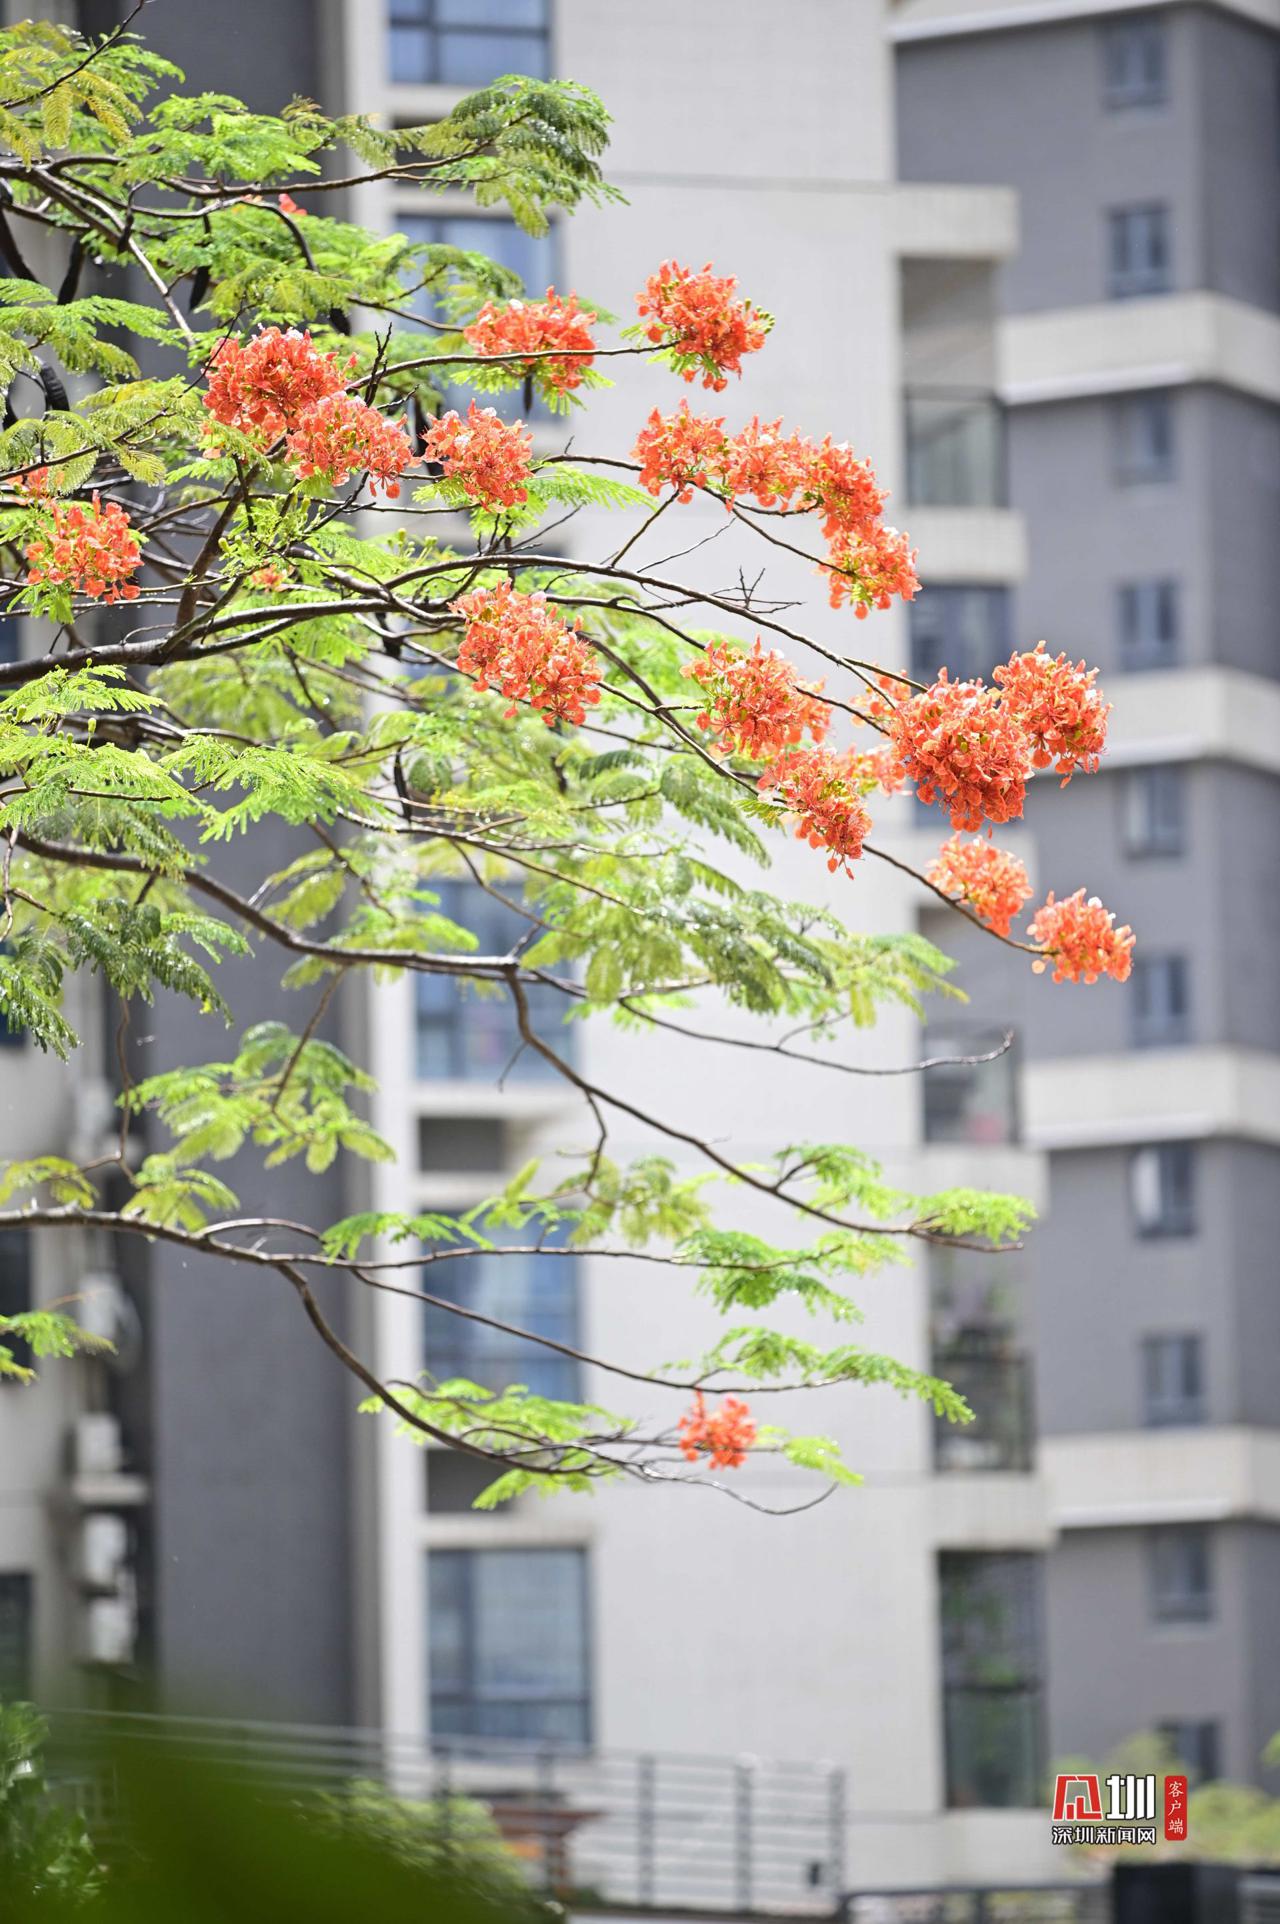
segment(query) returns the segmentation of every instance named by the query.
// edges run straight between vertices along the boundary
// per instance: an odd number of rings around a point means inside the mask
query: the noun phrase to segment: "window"
[[[1191,1235],[1195,1229],[1194,1184],[1194,1145],[1178,1142],[1145,1147],[1134,1152],[1130,1164],[1131,1199],[1138,1235],[1146,1237]]]
[[[1007,505],[1003,411],[994,394],[938,388],[907,391],[904,404],[907,460],[907,500],[915,506],[972,507]]]
[[[425,1266],[421,1285],[426,1292],[483,1316],[571,1346],[577,1343],[578,1313],[575,1257],[560,1248],[538,1256],[482,1252]],[[425,1361],[437,1381],[461,1376],[492,1390],[522,1382],[538,1395],[573,1401],[580,1391],[577,1361],[446,1309],[427,1304],[424,1314]],[[490,1241],[528,1244],[535,1240],[536,1231],[491,1231]]]
[[[546,0],[389,0],[389,65],[391,81],[402,84],[440,84],[477,89],[505,73],[516,72],[543,79],[549,76],[549,43]]]
[[[1149,1427],[1173,1427],[1199,1425],[1206,1421],[1202,1340],[1198,1334],[1161,1334],[1144,1338],[1141,1346],[1144,1422]]]
[[[18,624],[12,616],[0,616],[0,662],[13,662],[19,658],[18,637]]]
[[[1131,857],[1175,856],[1185,851],[1185,790],[1184,771],[1176,765],[1157,765],[1131,771],[1124,777],[1123,800],[1125,849]]]
[[[1133,984],[1130,1003],[1134,1047],[1172,1046],[1187,1042],[1190,1037],[1189,965],[1186,956],[1176,954],[1164,956],[1139,956],[1133,964]]]
[[[1209,1621],[1213,1613],[1213,1595],[1210,1533],[1204,1525],[1186,1525],[1151,1529],[1148,1542],[1151,1608],[1154,1621],[1167,1624]]]
[[[463,214],[447,216],[407,213],[398,217],[398,228],[415,244],[451,247],[484,255],[517,275],[526,293],[540,297],[556,280],[554,231],[532,236],[507,218]],[[519,388],[478,394],[469,387],[444,387],[440,405],[465,411],[472,398],[509,419],[547,413],[540,400],[525,409]],[[442,321],[445,317],[438,297],[425,287],[412,295],[408,306],[424,321]]]
[[[1161,105],[1167,98],[1167,58],[1164,20],[1152,14],[1145,14],[1104,24],[1102,35],[1104,103],[1112,109]]]
[[[585,1552],[578,1549],[501,1549],[469,1551],[439,1550],[428,1553],[428,1627],[431,1735],[437,1739],[453,1736],[527,1740],[582,1745],[590,1738],[589,1673]]]
[[[1002,1047],[1006,1032],[938,1028],[931,1025],[926,1032],[924,1047],[927,1059],[944,1058],[922,1072],[925,1142],[957,1142],[973,1144],[1006,1144],[1017,1140],[1016,1079],[1016,1050]]]
[[[522,1044],[509,993],[503,988],[478,987],[451,976],[418,974],[415,979],[416,1013],[416,1074],[424,1080],[449,1079],[496,1082],[500,1077],[521,1082],[558,1077],[556,1069],[537,1051]],[[475,934],[480,955],[505,955],[532,927],[522,916],[473,884],[449,881],[430,885],[440,898],[438,912]],[[534,984],[526,990],[531,1027],[562,1057],[572,1057],[572,1029],[563,1026],[569,999],[555,988]]]
[[[952,680],[986,676],[997,663],[1008,657],[1012,644],[1008,590],[1001,587],[931,584],[927,593],[908,604],[912,675],[926,683],[936,679],[941,666],[947,666]]]
[[[28,1697],[31,1689],[31,1649],[32,1581],[27,1572],[0,1572],[0,1703]]]
[[[1112,299],[1121,299],[1165,293],[1171,289],[1171,247],[1168,209],[1162,203],[1112,210],[1108,216],[1108,261],[1107,292]]]
[[[27,1312],[32,1308],[30,1249],[29,1231],[21,1228],[7,1227],[0,1230],[0,1316],[9,1317]],[[15,1361],[24,1367],[30,1365],[31,1355],[29,1344],[15,1335],[0,1333],[0,1343],[13,1354]],[[0,1377],[0,1385],[20,1381],[12,1377]]]
[[[1216,1781],[1220,1776],[1219,1724],[1212,1721],[1163,1720],[1156,1726],[1157,1732],[1195,1784]]]
[[[939,1559],[947,1797],[949,1807],[1030,1807],[1039,1802],[1043,1764],[1041,1559],[1033,1553],[943,1552]]]
[[[1179,606],[1178,583],[1167,578],[1120,585],[1117,592],[1121,668],[1132,670],[1166,667],[1176,663],[1179,653]]]
[[[1113,448],[1116,480],[1123,485],[1167,482],[1173,478],[1175,466],[1174,412],[1171,394],[1162,390],[1127,396],[1116,402],[1113,415]]]

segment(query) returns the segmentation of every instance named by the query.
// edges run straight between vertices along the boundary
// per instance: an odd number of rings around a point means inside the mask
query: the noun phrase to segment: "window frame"
[[[580,1543],[427,1548],[426,1557],[428,1725],[434,1744],[535,1742],[544,1748],[589,1749],[593,1743],[595,1666],[592,1636],[591,1572],[588,1547]],[[486,1693],[482,1674],[484,1663],[477,1636],[476,1572],[481,1558],[572,1559],[576,1568],[576,1606],[580,1612],[579,1661],[579,1690],[568,1694],[516,1692],[506,1695]],[[438,1599],[432,1600],[432,1569],[439,1571],[448,1560],[461,1574],[464,1599],[460,1608],[463,1685],[459,1690],[445,1689],[434,1680],[431,1650],[431,1620],[441,1607]],[[518,1737],[474,1729],[441,1730],[449,1706],[474,1713],[473,1723],[484,1723],[483,1710],[500,1706],[531,1709],[559,1707],[581,1719],[573,1737],[531,1730]],[[528,1582],[527,1574],[520,1583],[524,1593]]]
[[[1182,653],[1182,583],[1174,576],[1159,576],[1118,583],[1116,587],[1116,625],[1120,669],[1124,672],[1138,672],[1179,666]]]
[[[1141,1336],[1139,1348],[1143,1427],[1153,1429],[1204,1427],[1208,1420],[1205,1372],[1205,1343],[1202,1331],[1158,1331]],[[1172,1370],[1160,1360],[1162,1354],[1178,1358]],[[1159,1379],[1180,1379],[1172,1390]],[[1195,1358],[1190,1370],[1186,1369],[1188,1358]],[[1193,1387],[1186,1386],[1193,1378]]]
[[[20,1645],[19,1668],[12,1678],[6,1676],[4,1666],[0,1663],[0,1698],[13,1701],[29,1698],[32,1692],[34,1661],[35,1583],[34,1574],[28,1569],[0,1569],[0,1657],[5,1653],[9,1626],[6,1620],[6,1608],[16,1603],[17,1632],[15,1641]]]
[[[424,1265],[422,1285],[426,1293],[530,1330],[534,1336],[547,1335],[576,1349],[581,1347],[582,1301],[577,1258],[566,1247],[551,1257],[495,1257],[479,1252],[457,1262]],[[533,1394],[573,1403],[582,1396],[582,1365],[578,1359],[515,1337],[504,1337],[492,1354],[484,1355],[477,1347],[500,1332],[428,1303],[423,1306],[420,1341],[423,1364],[438,1381],[458,1376],[495,1390],[526,1379]],[[513,1269],[526,1286],[521,1293],[528,1307],[502,1315],[503,1303],[484,1305],[485,1262],[505,1265],[508,1276]],[[558,1287],[547,1302],[540,1303],[530,1285],[540,1276]],[[448,1332],[454,1340],[432,1343],[435,1327]],[[463,1215],[465,1203],[438,1213]]]
[[[386,0],[383,11],[383,68],[389,88],[438,87],[466,93],[479,90],[506,72],[528,73],[533,78],[550,79],[554,72],[554,10],[550,0],[538,0],[542,17],[538,26],[498,25],[466,17],[456,22],[440,19],[440,0]],[[488,78],[449,79],[441,74],[442,48],[447,38],[458,38],[471,43],[512,41],[510,62],[497,64]],[[422,72],[408,76],[397,73],[397,34],[417,34],[423,47]],[[543,57],[530,63],[525,57],[526,48],[541,48]]]
[[[484,997],[467,988],[460,978],[419,973],[412,980],[413,1080],[423,1084],[458,1083],[493,1086],[499,1077],[522,1088],[557,1086],[560,1079],[556,1067],[537,1051],[520,1045],[521,1039],[509,998]],[[431,880],[431,891],[440,897],[435,911],[478,934],[483,949],[483,929],[492,927],[495,941],[506,941],[500,925],[508,920],[513,934],[521,923],[517,912],[507,910],[477,885],[454,877]],[[540,1019],[546,1011],[566,1013],[569,1000],[556,989],[534,984],[526,990],[531,1024],[540,1034],[550,1025]],[[562,1022],[554,1030],[555,1052],[571,1064],[575,1056],[575,1025]],[[499,1042],[505,1051],[501,1059],[486,1063],[476,1043]],[[434,1037],[440,1065],[433,1062],[426,1044]]]
[[[1154,387],[1119,395],[1112,403],[1112,473],[1116,485],[1122,487],[1169,485],[1177,479],[1177,435],[1174,390],[1167,387]],[[1157,408],[1161,425],[1156,436],[1145,436],[1151,444],[1147,448],[1138,450],[1134,424],[1144,413],[1149,423],[1156,418]],[[1154,447],[1157,440],[1164,440],[1164,448]]]
[[[1147,1533],[1148,1597],[1150,1620],[1158,1627],[1175,1627],[1213,1623],[1216,1617],[1216,1590],[1212,1531],[1204,1523],[1153,1526]],[[1199,1561],[1204,1583],[1180,1581],[1169,1581],[1170,1570],[1160,1566],[1174,1564],[1173,1551],[1177,1545],[1183,1554],[1194,1547],[1194,1554],[1187,1560],[1187,1569]]]
[[[1106,292],[1109,300],[1158,297],[1174,291],[1172,211],[1167,201],[1145,201],[1106,209]]]
[[[1133,960],[1130,1013],[1132,1046],[1136,1049],[1186,1046],[1191,1040],[1191,959],[1182,950],[1153,954],[1139,954]],[[1158,1010],[1143,1006],[1153,987],[1161,982],[1165,981],[1157,999],[1163,1004]]]
[[[1101,23],[1102,101],[1107,111],[1149,110],[1166,105],[1170,97],[1169,44],[1165,20],[1153,10],[1120,17]],[[1127,66],[1135,70],[1146,64],[1159,68],[1157,73],[1127,77],[1117,70]],[[1158,56],[1154,63],[1144,62],[1140,47],[1145,40],[1147,48],[1157,48]]]
[[[1139,1145],[1131,1151],[1128,1168],[1130,1205],[1135,1233],[1143,1241],[1194,1237],[1198,1232],[1197,1164],[1196,1145],[1186,1139]],[[1139,1192],[1139,1158],[1153,1157],[1158,1171],[1159,1214],[1144,1218]],[[1164,1172],[1171,1169],[1176,1172],[1168,1182]]]
[[[30,1230],[17,1224],[0,1228],[0,1315],[11,1316],[26,1313],[35,1307],[34,1254]],[[15,1362],[24,1367],[30,1367],[32,1355],[29,1343],[16,1335],[10,1334],[0,1339],[13,1354]],[[21,1379],[5,1375],[0,1377],[0,1389],[7,1385],[21,1385]]]
[[[1021,1550],[940,1550],[937,1557],[938,1602],[941,1655],[944,1788],[947,1808],[1019,1809],[1035,1807],[1044,1773],[1046,1742],[1046,1646],[1044,1560],[1041,1552]],[[976,1773],[961,1767],[957,1757],[965,1728],[960,1712],[1002,1705],[1027,1715],[1023,1734],[1029,1738],[1026,1777],[1018,1787],[1026,1801],[981,1802],[958,1794]],[[1024,1618],[1019,1628],[1027,1634],[1026,1648],[1009,1651],[959,1650],[951,1637],[957,1620],[948,1598],[948,1575],[979,1571],[982,1566],[1003,1565],[1019,1573],[1026,1595],[1013,1606]],[[980,1583],[969,1578],[970,1590],[983,1608]],[[1010,1674],[982,1676],[984,1668],[998,1673],[1003,1667]],[[999,1604],[998,1584],[990,1595]]]
[[[1125,770],[1121,797],[1123,845],[1126,855],[1133,859],[1165,859],[1186,855],[1189,812],[1186,793],[1187,771],[1181,763],[1159,762]],[[1168,778],[1164,801],[1177,797],[1172,808],[1165,807],[1161,817],[1162,804],[1150,799],[1159,792],[1153,778]]]

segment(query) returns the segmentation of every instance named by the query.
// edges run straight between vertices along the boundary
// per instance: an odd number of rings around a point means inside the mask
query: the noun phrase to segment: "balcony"
[[[1012,1144],[1019,1140],[1017,1049],[1008,1031],[954,1028],[931,1024],[925,1035],[930,1066],[923,1071],[923,1133],[926,1144],[945,1143],[992,1147]]]
[[[988,391],[943,387],[914,387],[904,393],[904,410],[907,468],[907,499],[910,507],[985,509],[1007,507],[1007,481],[1003,409],[995,395]]]
[[[940,1417],[934,1420],[934,1464],[939,1473],[1029,1472],[1033,1469],[1034,1429],[1031,1365],[1029,1356],[996,1344],[967,1342],[934,1352],[932,1371],[952,1384],[974,1411],[974,1420],[966,1425],[953,1424]]]

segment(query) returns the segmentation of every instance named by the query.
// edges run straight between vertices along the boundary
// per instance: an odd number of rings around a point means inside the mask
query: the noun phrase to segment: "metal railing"
[[[51,1717],[50,1774],[79,1804],[91,1829],[107,1837],[119,1820],[116,1763],[127,1750],[167,1745],[172,1753],[298,1797],[339,1793],[353,1784],[375,1782],[399,1798],[422,1804],[464,1796],[484,1804],[535,1886],[587,1912],[642,1908],[730,1913],[735,1918],[778,1916],[836,1917],[844,1884],[845,1784],[839,1768],[707,1756],[574,1750],[456,1739],[426,1747],[415,1739],[343,1728],[69,1711]]]
[[[974,1414],[974,1420],[962,1426],[937,1417],[934,1427],[934,1459],[937,1472],[1031,1472],[1034,1459],[1034,1423],[1030,1358],[1021,1352],[1003,1353],[963,1347],[936,1350],[931,1363],[934,1373],[951,1383],[964,1397]]]
[[[919,507],[1003,507],[1007,502],[1004,412],[996,396],[987,391],[940,388],[907,389],[904,396],[908,504]]]
[[[1112,1916],[1111,1894],[1109,1884],[1035,1885],[996,1888],[954,1887],[945,1890],[891,1891],[852,1894],[846,1899],[843,1924],[1109,1924]]]

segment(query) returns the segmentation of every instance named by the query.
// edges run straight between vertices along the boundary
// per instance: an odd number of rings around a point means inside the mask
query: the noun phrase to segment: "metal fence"
[[[295,1796],[339,1792],[357,1782],[376,1782],[398,1797],[418,1802],[465,1796],[484,1803],[535,1885],[587,1911],[626,1908],[726,1912],[736,1917],[837,1917],[844,1884],[845,1786],[840,1769],[743,1758],[593,1751],[456,1740],[426,1748],[416,1740],[341,1728],[65,1711],[52,1717],[50,1773],[81,1806],[92,1829],[107,1839],[120,1821],[116,1763],[126,1752],[166,1744],[174,1753]]]
[[[1109,1924],[1112,1916],[1110,1885],[1092,1884],[987,1888],[953,1888],[945,1890],[903,1891],[853,1894],[847,1898],[843,1915],[846,1924]]]

